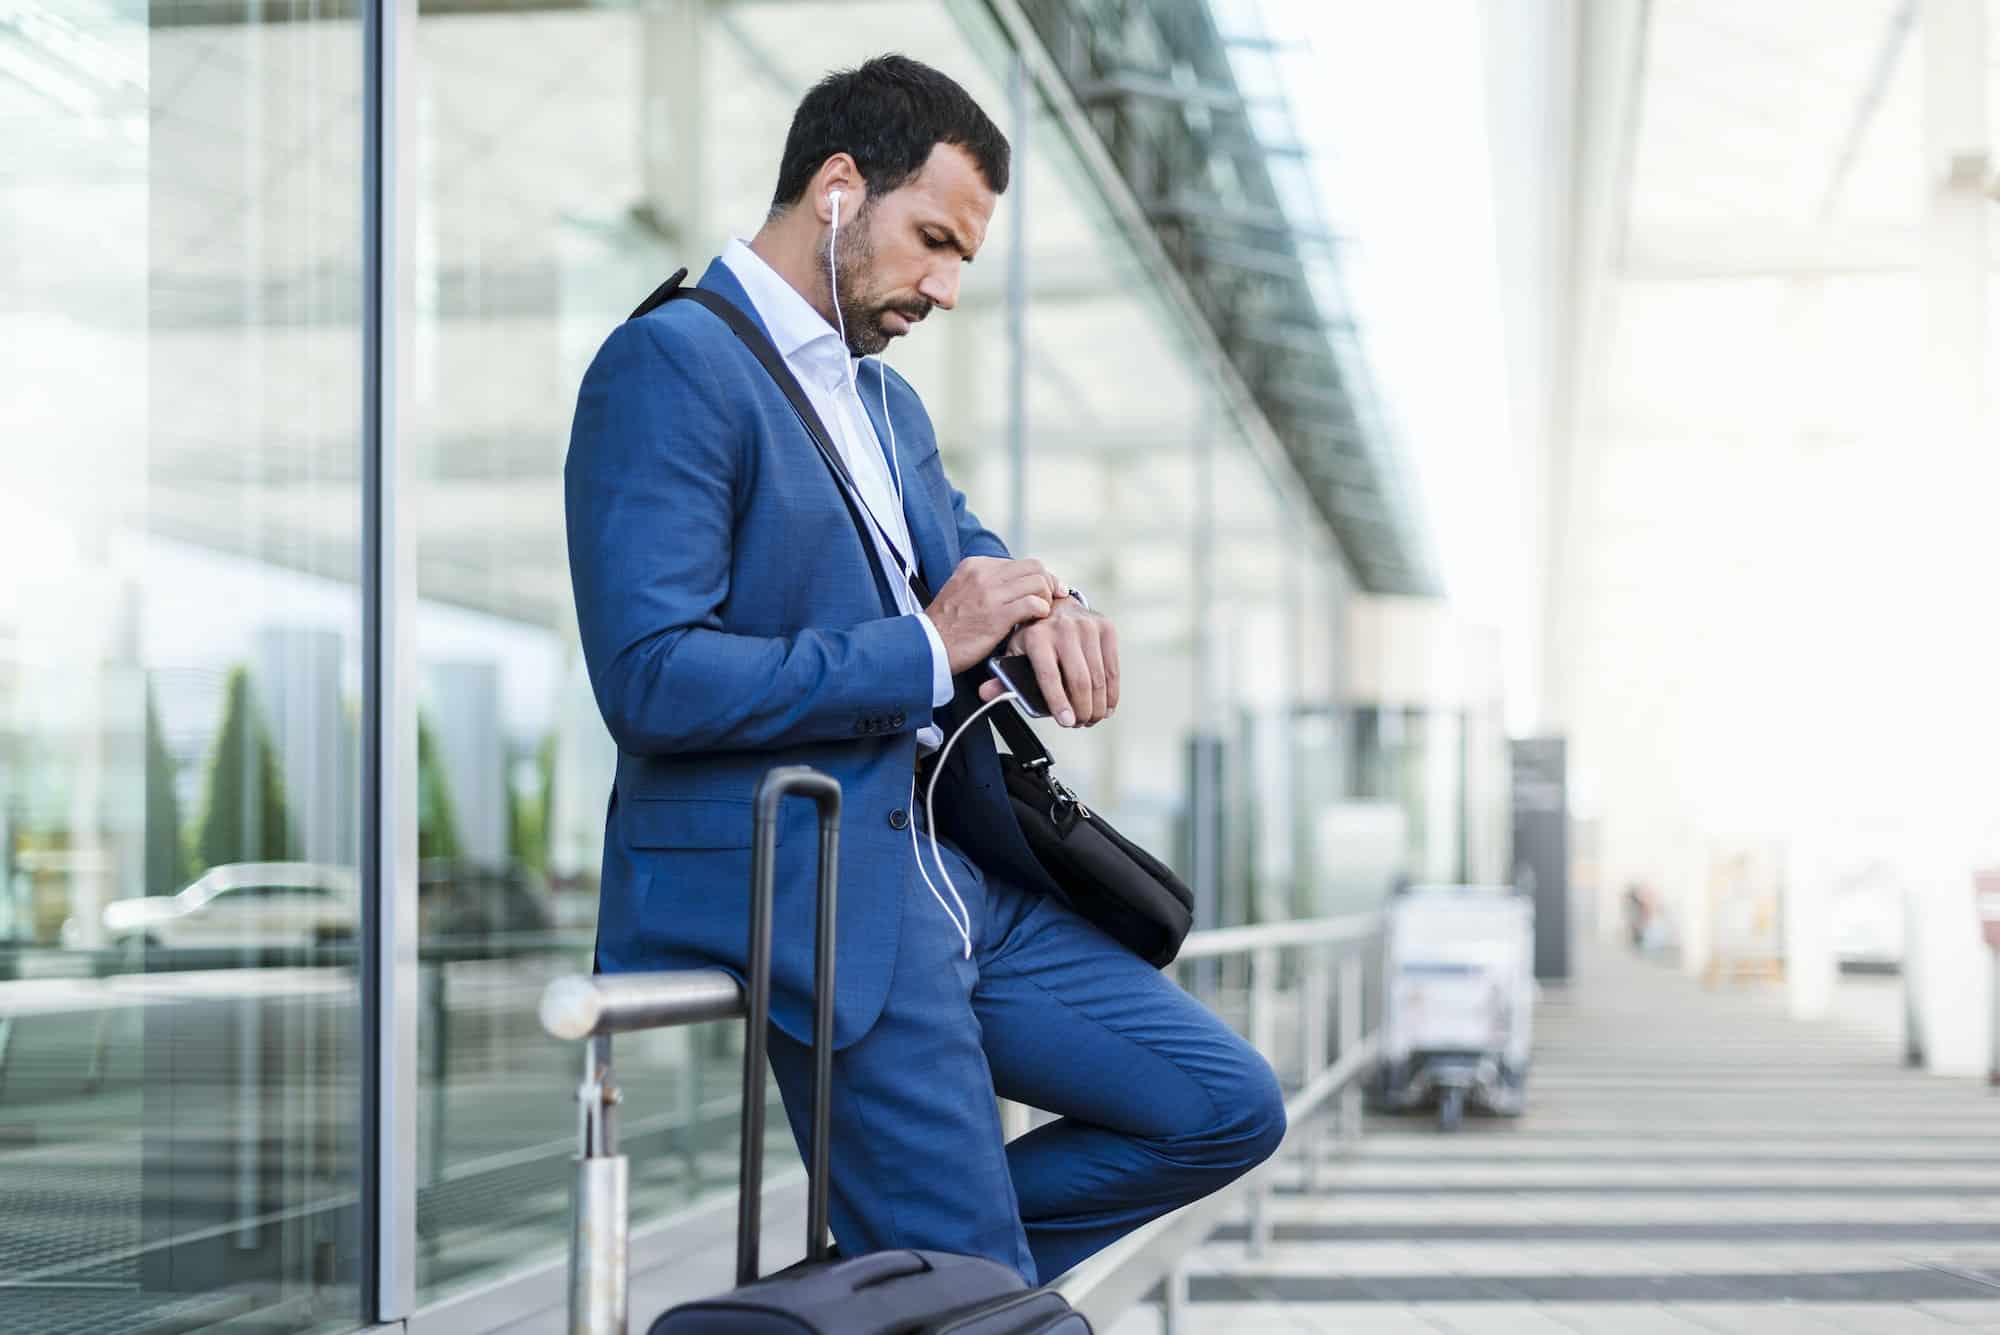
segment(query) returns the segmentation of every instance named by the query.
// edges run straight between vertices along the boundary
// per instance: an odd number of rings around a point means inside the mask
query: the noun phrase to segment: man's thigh
[[[1191,995],[1060,903],[996,886],[990,896],[997,917],[1012,917],[1005,938],[983,969],[973,1001],[995,1087],[1001,1096],[1132,1136],[1165,1141],[1211,1135],[1230,1124],[1244,1102],[1268,1095],[1272,1087],[1267,1066],[1248,1044]],[[1006,901],[1011,894],[1023,899],[1010,914]]]
[[[977,969],[964,955],[955,929],[926,894],[905,909],[903,934],[884,1011],[869,1033],[834,1057],[830,1156],[833,1227],[843,1251],[853,1254],[887,1248],[918,1247],[986,1257],[1033,1275],[1007,1162],[990,1073],[970,1000]],[[810,1048],[772,1029],[770,1053],[796,1139],[805,1148],[811,1073]],[[975,905],[982,887],[962,875],[958,864],[952,870],[960,892]]]

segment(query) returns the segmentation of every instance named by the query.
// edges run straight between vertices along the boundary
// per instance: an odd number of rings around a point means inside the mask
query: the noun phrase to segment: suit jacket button
[[[890,721],[890,726],[894,728],[899,729],[905,725],[906,719],[905,714],[900,711],[893,715]]]
[[[894,829],[900,831],[906,828],[909,823],[908,813],[903,808],[892,809],[888,816],[888,823]]]

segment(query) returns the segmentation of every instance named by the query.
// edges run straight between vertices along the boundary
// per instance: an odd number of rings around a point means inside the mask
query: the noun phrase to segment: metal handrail
[[[1358,1079],[1373,1066],[1377,1038],[1361,1033],[1362,949],[1380,933],[1380,915],[1369,913],[1196,932],[1185,940],[1177,962],[1243,954],[1252,959],[1248,1023],[1252,1044],[1273,1057],[1279,951],[1298,950],[1306,956],[1297,972],[1301,1086],[1286,1103],[1288,1131],[1280,1150],[1303,1149],[1310,1182],[1318,1157],[1317,1113],[1339,1096],[1341,1138],[1349,1141],[1359,1132]],[[745,996],[737,977],[719,968],[558,978],[546,986],[538,1011],[544,1030],[554,1037],[585,1042],[585,1074],[580,1089],[579,1193],[583,1201],[607,1194],[592,1179],[618,1163],[612,1110],[618,1101],[608,1051],[613,1034],[744,1016]],[[1165,1326],[1170,1333],[1183,1324],[1187,1255],[1208,1237],[1225,1211],[1250,1202],[1250,1245],[1254,1254],[1269,1240],[1267,1164],[1224,1189],[1136,1230],[1059,1278],[1054,1286],[1099,1329],[1108,1329],[1125,1308],[1165,1280]],[[615,1257],[614,1274],[572,1274],[572,1332],[596,1332],[599,1324],[578,1320],[578,1286],[605,1285],[622,1297],[625,1285],[623,1239],[601,1236],[612,1227],[609,1213],[578,1210],[576,1244]],[[1336,1059],[1327,1062],[1328,967],[1331,963],[1337,982],[1339,1032]],[[624,1206],[622,1187],[615,1195],[619,1217]],[[585,1302],[582,1306],[604,1311],[610,1304]]]
[[[1214,929],[1193,933],[1185,941],[1176,962],[1250,952],[1259,949],[1362,942],[1372,938],[1379,929],[1380,919],[1376,913],[1360,913],[1323,918]]]
[[[742,1017],[747,1007],[741,983],[732,975],[720,969],[562,977],[547,984],[540,1003],[539,1018],[546,1033],[560,1039],[577,1040],[639,1030]]]
[[[564,977],[551,981],[544,991],[539,1012],[542,1026],[554,1038],[576,1040],[622,1032],[741,1017],[745,1011],[741,985],[733,975],[720,968]],[[1366,942],[1379,930],[1379,916],[1368,913],[1193,932],[1186,940],[1175,963],[1267,949]]]

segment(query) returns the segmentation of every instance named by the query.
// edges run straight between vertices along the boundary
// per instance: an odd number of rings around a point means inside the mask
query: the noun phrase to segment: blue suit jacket
[[[916,732],[933,713],[930,642],[915,618],[897,614],[825,463],[775,383],[720,320],[694,302],[676,301],[616,329],[599,351],[582,382],[565,471],[569,558],[583,652],[597,702],[619,753],[606,826],[599,923],[599,967],[611,971],[722,965],[741,976],[746,954],[752,794],[771,765],[805,763],[833,775],[843,788],[837,951],[836,1042],[845,1047],[866,1033],[882,1009],[905,913],[942,912],[918,877],[909,829],[893,827],[890,813],[909,810]],[[887,400],[900,449],[907,521],[922,575],[941,589],[963,556],[1008,554],[945,478],[932,424],[913,390],[890,371]],[[1042,893],[1057,893],[1023,840],[1006,798],[990,729],[980,724],[960,740],[938,785],[938,827],[985,870]],[[798,1040],[809,1037],[815,843],[812,805],[789,802],[780,823],[774,940],[774,1020]],[[947,733],[976,705],[977,672],[961,676],[953,704],[936,712]],[[746,292],[719,260],[700,281],[757,318]],[[860,396],[885,441],[879,361],[861,367]]]

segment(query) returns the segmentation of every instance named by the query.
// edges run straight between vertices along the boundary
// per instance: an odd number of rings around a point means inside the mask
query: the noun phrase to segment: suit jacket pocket
[[[636,848],[737,849],[750,847],[753,840],[752,802],[746,800],[689,798],[683,799],[628,797],[622,803],[627,843]],[[779,821],[781,842],[785,821]]]

